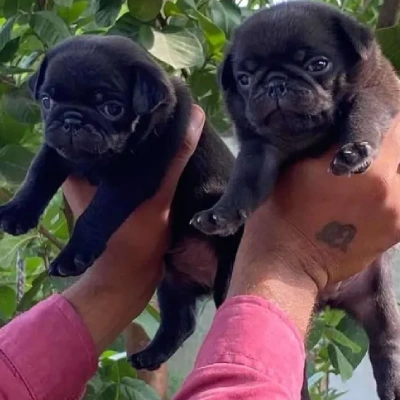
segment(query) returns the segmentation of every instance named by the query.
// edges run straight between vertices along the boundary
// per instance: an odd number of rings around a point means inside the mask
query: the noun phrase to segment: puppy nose
[[[286,79],[279,77],[278,77],[270,79],[267,83],[267,95],[272,98],[279,98],[283,97],[286,93],[287,92],[287,88]]]
[[[64,131],[68,132],[79,127],[82,123],[82,119],[83,117],[81,113],[74,111],[69,111],[65,113],[64,114],[64,122],[63,127]]]

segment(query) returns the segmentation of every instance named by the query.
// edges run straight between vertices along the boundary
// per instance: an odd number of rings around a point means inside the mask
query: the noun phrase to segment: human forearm
[[[138,281],[138,269],[121,267],[115,263],[131,263],[133,260],[116,260],[110,253],[106,253],[76,284],[66,290],[63,295],[71,304],[81,316],[95,344],[98,354],[102,353],[105,349],[122,331],[133,319],[139,315],[149,302],[159,281],[161,274],[161,265],[148,265],[142,276],[143,278],[142,285],[133,286],[132,282]]]
[[[275,236],[269,236],[265,226],[268,222],[267,215],[264,208],[257,211],[248,222],[237,256],[228,294],[228,298],[240,295],[254,295],[270,301],[278,305],[296,325],[304,338],[307,332],[308,326],[318,292],[318,287],[322,287],[326,282],[327,276],[319,264],[323,262],[319,254],[313,246],[287,224],[281,222],[280,226],[275,227]],[[285,238],[284,243],[280,243],[277,239]],[[276,231],[282,229],[282,234]],[[265,225],[259,222],[264,221]]]

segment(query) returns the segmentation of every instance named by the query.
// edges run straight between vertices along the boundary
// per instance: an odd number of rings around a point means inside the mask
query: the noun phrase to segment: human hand
[[[298,314],[301,301],[307,297],[307,293],[313,293],[305,307],[312,305],[318,290],[323,290],[327,285],[341,281],[359,272],[373,261],[382,253],[400,240],[400,177],[398,170],[400,159],[400,117],[396,117],[382,144],[378,157],[366,173],[349,177],[338,177],[326,172],[336,149],[333,149],[318,159],[309,159],[299,162],[282,175],[271,198],[254,213],[247,223],[236,261],[229,295],[246,294],[257,294],[267,297],[281,297],[279,302],[295,301]],[[290,294],[296,295],[290,300]]]
[[[179,178],[196,147],[201,134],[205,119],[204,112],[197,106],[193,106],[189,130],[179,152],[172,162],[157,194],[137,208],[134,212],[111,238],[104,253],[76,284],[67,290],[64,295],[75,307],[84,319],[100,352],[127,326],[129,322],[141,313],[151,298],[162,277],[162,259],[168,247],[169,235],[169,217],[171,204]],[[63,187],[66,198],[75,216],[78,217],[86,208],[94,195],[96,188],[83,181],[70,177]]]

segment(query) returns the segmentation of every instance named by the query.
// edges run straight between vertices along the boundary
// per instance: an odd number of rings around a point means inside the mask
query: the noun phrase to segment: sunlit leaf
[[[224,47],[226,40],[225,34],[223,30],[222,30],[216,25],[208,18],[199,12],[195,12],[198,19],[199,24],[203,31],[207,41],[209,44],[211,49],[211,53],[219,52]]]
[[[146,38],[142,43],[154,57],[176,69],[190,68],[191,67],[200,66],[204,61],[203,49],[198,38],[187,30],[173,30],[161,32],[155,29],[149,27],[145,30],[141,29],[140,33],[146,32]],[[148,38],[151,33],[153,41],[148,39]]]
[[[351,377],[353,373],[353,368],[342,352],[337,346],[329,345],[328,348],[329,355],[333,366],[337,369],[340,375],[344,381],[346,381],[351,378]]]
[[[0,29],[0,51],[2,51],[6,45],[10,42],[11,38],[11,33],[14,25],[15,19],[16,21],[17,16],[14,16],[7,20],[7,21]]]
[[[361,347],[354,342],[345,335],[345,334],[338,330],[334,328],[329,328],[329,327],[325,329],[324,333],[326,337],[332,341],[336,342],[336,343],[348,348],[354,353],[358,353],[361,351]]]

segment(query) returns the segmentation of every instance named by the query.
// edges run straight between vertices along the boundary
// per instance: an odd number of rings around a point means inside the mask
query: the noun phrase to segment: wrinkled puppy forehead
[[[100,91],[104,90],[108,91],[123,92],[127,89],[127,83],[124,77],[124,72],[122,68],[99,51],[93,57],[81,50],[74,51],[67,51],[58,54],[49,60],[42,88],[42,92],[46,92],[56,99],[61,96],[63,100],[78,98],[84,93],[88,93],[92,91]]]
[[[122,93],[131,88],[134,75],[133,67],[135,63],[147,63],[148,61],[140,49],[129,39],[115,36],[103,37],[85,35],[72,38],[63,42],[48,52],[46,56],[47,67],[42,89],[53,92],[48,94],[74,97],[81,96],[83,92],[95,90],[102,90]]]
[[[262,62],[274,57],[299,57],[305,50],[311,55],[331,55],[337,51],[337,38],[334,32],[335,24],[333,19],[339,15],[332,8],[316,2],[294,1],[280,4],[267,9],[261,10],[250,17],[236,30],[233,42],[234,60],[240,61],[246,59],[251,59]]]

